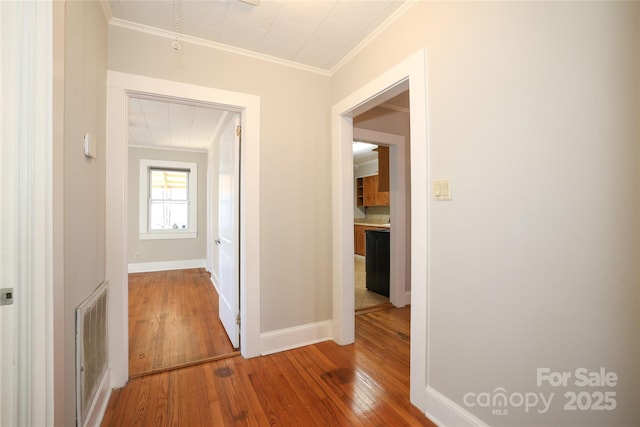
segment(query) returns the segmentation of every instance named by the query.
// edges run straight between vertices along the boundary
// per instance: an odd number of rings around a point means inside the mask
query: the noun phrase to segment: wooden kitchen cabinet
[[[354,250],[355,254],[365,256],[365,232],[366,226],[360,225],[354,225]]]
[[[357,206],[365,206],[364,203],[364,178],[361,177],[356,179],[356,202]]]
[[[362,198],[362,205],[358,206],[389,206],[389,191],[383,192],[379,191],[379,174],[362,178],[363,185]]]
[[[366,254],[366,230],[384,230],[388,228],[383,227],[377,227],[368,225],[354,224],[354,253],[358,255],[365,256]]]
[[[389,166],[389,147],[383,146],[379,146],[376,150],[378,153],[378,174],[370,176],[356,178],[356,186],[355,190],[356,200],[356,206],[389,206],[390,202],[389,193],[390,189]]]
[[[363,194],[364,206],[376,206],[377,196],[377,175],[372,176],[368,176],[363,178]]]
[[[389,147],[385,146],[378,146],[378,174],[379,178],[378,185],[378,192],[389,192],[390,188],[389,169]]]
[[[390,206],[390,195],[389,191],[378,191],[376,194],[376,206]]]

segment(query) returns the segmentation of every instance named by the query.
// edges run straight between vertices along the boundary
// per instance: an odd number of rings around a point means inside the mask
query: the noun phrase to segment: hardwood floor
[[[101,426],[234,426],[238,425],[271,426],[435,426],[416,408],[409,403],[409,330],[410,308],[401,309],[389,308],[375,310],[356,316],[356,344],[347,346],[339,346],[333,342],[325,342],[276,354],[250,359],[235,357],[130,380],[126,387],[113,392]]]
[[[203,269],[190,269],[148,273],[129,274],[129,368],[130,378],[175,367],[186,366],[195,363],[237,353],[233,348],[218,317],[218,296],[210,280],[209,274]]]

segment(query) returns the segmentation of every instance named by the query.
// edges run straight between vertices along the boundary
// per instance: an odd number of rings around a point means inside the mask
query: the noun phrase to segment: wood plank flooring
[[[218,296],[210,280],[209,274],[203,269],[189,269],[147,273],[129,274],[129,368],[130,378],[168,369],[172,367],[187,366],[196,362],[213,359],[224,355],[237,354],[225,333],[218,316]]]
[[[343,347],[329,341],[272,355],[248,359],[236,357],[130,380],[126,387],[113,392],[101,426],[372,426],[435,426],[416,408],[409,403],[409,330],[410,308],[388,308],[375,310],[356,316],[356,344]]]

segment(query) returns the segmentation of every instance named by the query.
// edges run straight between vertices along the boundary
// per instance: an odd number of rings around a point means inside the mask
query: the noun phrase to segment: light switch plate
[[[433,180],[433,196],[434,200],[439,201],[446,201],[451,200],[451,180],[449,178],[445,179]]]

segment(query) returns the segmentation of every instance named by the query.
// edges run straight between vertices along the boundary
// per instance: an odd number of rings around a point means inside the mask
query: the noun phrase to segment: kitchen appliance
[[[366,271],[366,288],[370,291],[372,291],[384,296],[389,297],[390,280],[390,230],[367,230],[365,239],[366,243],[365,263]]]

